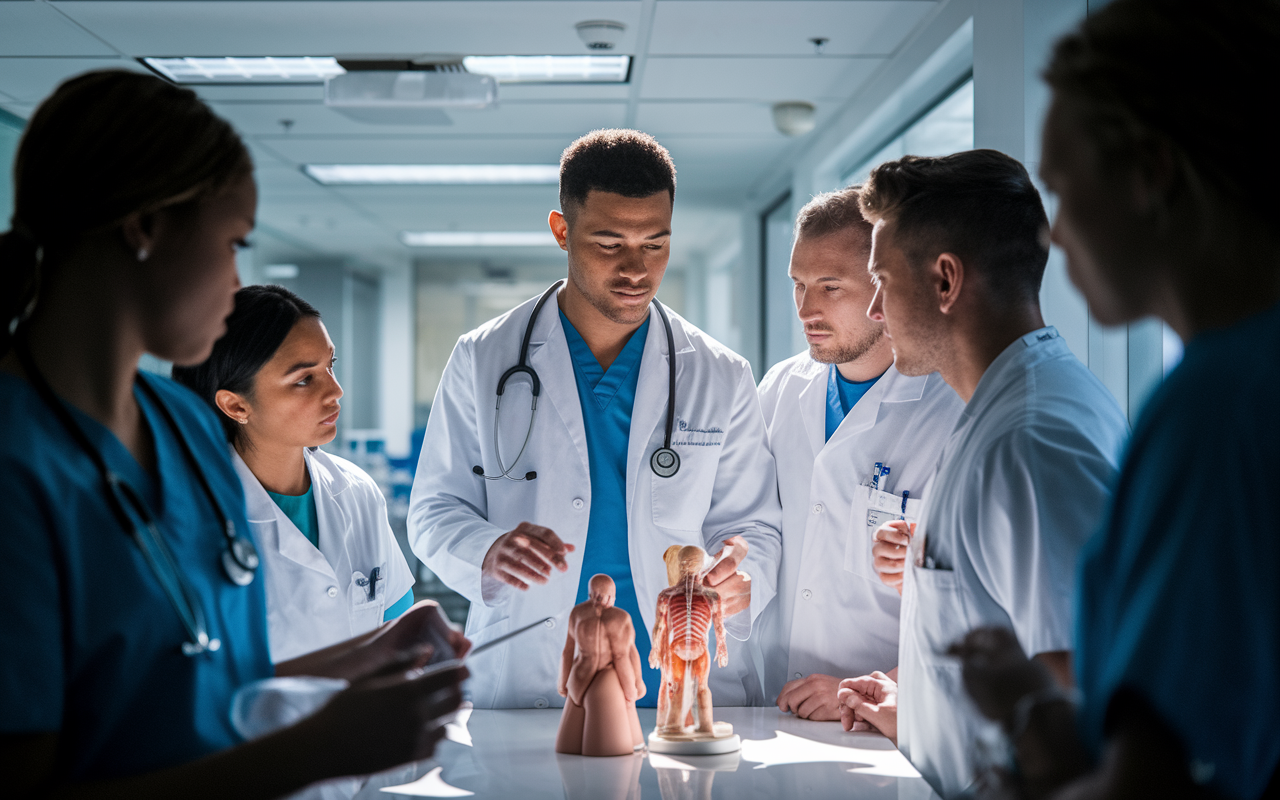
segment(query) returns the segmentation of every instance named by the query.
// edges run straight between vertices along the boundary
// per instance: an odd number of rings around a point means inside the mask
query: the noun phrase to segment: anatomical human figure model
[[[679,569],[679,580],[659,594],[649,664],[662,670],[663,693],[667,701],[659,712],[655,736],[666,739],[715,738],[731,735],[731,727],[714,725],[711,694],[708,684],[710,661],[708,650],[708,632],[714,626],[716,636],[716,663],[723,668],[728,660],[720,596],[702,583],[702,568],[707,556],[702,549],[694,546],[685,546],[680,549],[675,559]],[[686,683],[691,679],[696,700],[696,725],[692,731],[686,729],[685,720],[694,700],[686,690]]]
[[[575,607],[570,613],[566,643],[562,656],[558,692],[567,698],[556,740],[556,752],[592,756],[615,756],[631,754],[635,748],[643,745],[643,738],[634,702],[645,694],[639,655],[635,645],[635,632],[629,613],[613,606],[617,588],[609,575],[597,574],[589,581],[589,599]]]

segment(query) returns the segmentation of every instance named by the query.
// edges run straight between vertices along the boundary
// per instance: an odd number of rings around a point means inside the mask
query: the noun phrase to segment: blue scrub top
[[[1280,474],[1280,426],[1275,407],[1280,392],[1280,310],[1279,306],[1229,328],[1202,333],[1187,344],[1183,360],[1149,401],[1134,430],[1107,521],[1081,554],[1076,636],[1076,674],[1085,699],[1080,710],[1083,732],[1097,751],[1102,747],[1111,701],[1121,689],[1135,692],[1154,708],[1185,745],[1194,773],[1227,798],[1257,798],[1280,766]]]
[[[825,429],[826,441],[830,439],[848,413],[879,379],[882,375],[867,381],[859,382],[849,381],[842,376],[835,364],[830,364],[828,372]]]
[[[626,469],[631,419],[641,361],[649,323],[648,319],[632,334],[622,351],[605,372],[581,336],[561,310],[560,315],[569,348],[581,405],[588,450],[591,498],[588,532],[576,602],[585,602],[589,595],[589,579],[601,572],[613,578],[617,590],[615,606],[630,613],[636,632],[636,646],[640,653],[646,694],[636,705],[655,708],[662,673],[647,666],[650,638],[641,614],[632,576],[628,543],[628,522],[626,504]]]
[[[122,777],[180,764],[239,743],[229,715],[232,694],[245,683],[271,676],[263,575],[246,588],[232,585],[219,566],[225,542],[217,517],[171,430],[147,394],[134,388],[154,441],[157,461],[155,474],[146,473],[111,431],[72,407],[70,412],[109,465],[142,496],[205,611],[210,636],[222,640],[220,651],[196,657],[183,656],[180,647],[188,637],[179,617],[136,546],[111,511],[100,473],[26,381],[0,372],[0,419],[5,420],[5,435],[0,440],[0,558],[8,576],[0,590],[0,733],[60,733],[55,774],[69,780]],[[183,432],[224,512],[243,536],[250,536],[241,484],[229,460],[225,437],[211,411],[195,394],[167,379],[139,376],[153,386]]]

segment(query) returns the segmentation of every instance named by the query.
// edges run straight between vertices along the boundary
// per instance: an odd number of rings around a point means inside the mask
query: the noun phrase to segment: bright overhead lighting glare
[[[403,231],[400,235],[401,240],[405,245],[413,247],[514,247],[559,246],[550,231],[498,231],[476,232],[452,231]]]
[[[394,165],[308,164],[303,167],[304,172],[318,182],[325,185],[459,185],[477,184],[498,185],[533,184],[558,184],[560,166],[539,164],[479,165]]]
[[[263,278],[282,280],[293,279],[297,278],[299,271],[298,265],[294,264],[270,264],[263,267]]]
[[[629,76],[631,56],[622,55],[547,56],[468,56],[463,58],[463,65],[469,72],[490,75],[502,83],[626,83]]]
[[[245,83],[322,83],[327,79],[346,73],[334,57],[205,57],[152,58],[141,59],[147,66],[175,83],[184,84]]]

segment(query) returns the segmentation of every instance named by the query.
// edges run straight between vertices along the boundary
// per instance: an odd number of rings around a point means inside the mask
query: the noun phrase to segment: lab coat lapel
[[[808,370],[805,374],[809,376],[809,381],[799,394],[799,403],[801,419],[815,459],[826,444],[826,402],[829,365],[810,360]]]
[[[241,480],[245,493],[247,518],[261,547],[275,547],[282,556],[302,566],[319,572],[336,580],[336,574],[323,553],[315,548],[270,497],[237,452],[233,448],[231,452],[233,464]],[[322,508],[317,497],[317,511]],[[276,541],[271,542],[272,535]]]
[[[583,418],[572,361],[556,304],[552,299],[543,310],[535,325],[530,345],[529,363],[538,373],[541,383],[540,410],[546,414],[548,403],[559,416],[565,427],[584,468],[590,470]],[[518,329],[518,335],[523,335],[523,325]],[[515,348],[518,353],[518,339]]]
[[[341,498],[349,486],[349,482],[343,473],[334,467],[326,454],[321,451],[306,450],[305,456],[312,483],[313,496],[317,511],[319,549],[331,567],[341,564],[353,563],[347,547],[351,539],[350,533],[351,521],[342,505]]]
[[[666,333],[661,317],[651,304],[648,330],[640,366],[629,434],[626,479],[626,499],[629,518],[637,480],[641,471],[648,468],[650,453],[649,444],[657,428],[664,434],[669,396],[669,368]],[[691,387],[681,385],[683,371],[680,354],[693,352],[693,346],[679,319],[668,310],[676,352],[677,416],[682,403],[689,403]]]
[[[918,401],[922,396],[927,379],[927,375],[909,379],[890,366],[885,373],[851,410],[840,426],[833,434],[830,443],[836,443],[840,440],[857,435],[873,427],[878,419],[881,403]]]

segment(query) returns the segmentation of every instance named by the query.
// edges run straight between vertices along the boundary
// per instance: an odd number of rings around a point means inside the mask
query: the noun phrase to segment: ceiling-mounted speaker
[[[813,104],[801,101],[775,103],[772,108],[773,121],[777,129],[782,133],[789,136],[801,136],[811,131],[815,126],[815,117],[816,109]]]
[[[620,41],[625,30],[625,25],[619,22],[603,20],[590,20],[577,23],[575,28],[579,36],[589,49],[596,50],[612,50]]]

